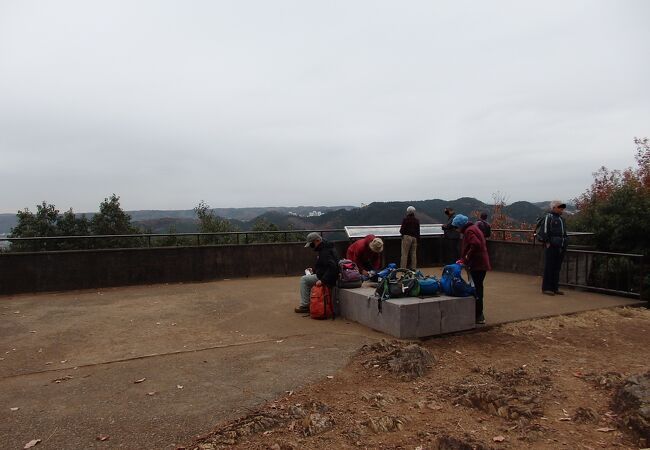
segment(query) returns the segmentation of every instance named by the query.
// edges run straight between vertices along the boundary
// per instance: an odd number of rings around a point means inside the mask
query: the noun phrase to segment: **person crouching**
[[[369,278],[376,272],[380,270],[382,265],[382,254],[384,245],[381,239],[370,233],[362,239],[356,241],[349,246],[346,253],[346,258],[354,262],[358,267],[360,272],[364,277]]]

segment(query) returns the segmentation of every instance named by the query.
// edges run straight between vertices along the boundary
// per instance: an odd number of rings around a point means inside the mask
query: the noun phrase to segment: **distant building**
[[[323,212],[314,210],[314,211],[309,212],[307,215],[307,217],[315,217],[322,216],[324,214]]]

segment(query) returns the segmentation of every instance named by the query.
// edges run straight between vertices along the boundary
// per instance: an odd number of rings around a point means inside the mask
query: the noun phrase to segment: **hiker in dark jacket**
[[[460,242],[461,236],[457,229],[452,224],[453,219],[457,216],[453,208],[447,207],[444,212],[448,219],[446,224],[442,225],[443,235],[444,238],[441,245],[442,255],[442,261],[446,264],[450,264],[456,261],[459,257],[461,248],[460,247]]]
[[[563,259],[568,245],[567,233],[565,220],[562,215],[567,205],[559,200],[555,200],[550,203],[551,212],[546,214],[543,221],[537,236],[540,241],[544,243],[545,247],[544,254],[544,270],[542,286],[542,292],[547,295],[564,295],[564,292],[559,290],[559,277]]]
[[[383,241],[375,236],[374,234],[370,234],[361,239],[356,241],[349,246],[346,252],[346,258],[352,261],[358,266],[360,273],[366,277],[370,276],[370,271],[378,271],[381,269],[382,261]]]
[[[330,288],[336,285],[339,274],[339,269],[338,265],[339,257],[332,243],[323,239],[318,233],[313,232],[308,234],[305,247],[311,247],[317,254],[317,258],[313,269],[311,268],[307,269],[305,275],[301,277],[300,287],[301,301],[300,305],[294,309],[296,313],[309,313],[310,297],[311,288],[316,285],[324,284]]]
[[[480,220],[477,221],[476,226],[481,230],[483,234],[486,239],[490,237],[491,235],[491,226],[487,221],[488,214],[484,212],[483,211],[480,215]]]
[[[415,216],[415,209],[413,206],[409,206],[406,211],[407,215],[403,218],[399,233],[402,235],[401,250],[401,255],[400,268],[410,268],[415,270],[417,266],[417,244],[420,238],[420,222]],[[410,259],[410,266],[407,265]]]
[[[491,266],[485,238],[481,230],[463,215],[457,215],[452,222],[452,226],[456,227],[463,235],[461,257],[456,263],[467,265],[475,287],[476,309],[476,323],[481,324],[485,323],[483,311],[484,281],[487,271],[491,270]]]

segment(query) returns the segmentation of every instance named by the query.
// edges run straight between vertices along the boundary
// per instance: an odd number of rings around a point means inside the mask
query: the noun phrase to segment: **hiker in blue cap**
[[[457,262],[467,266],[475,286],[476,310],[476,323],[481,324],[485,323],[483,311],[484,280],[486,276],[486,272],[491,269],[486,241],[482,231],[464,215],[459,214],[454,217],[451,225],[455,228],[463,235],[461,257]]]

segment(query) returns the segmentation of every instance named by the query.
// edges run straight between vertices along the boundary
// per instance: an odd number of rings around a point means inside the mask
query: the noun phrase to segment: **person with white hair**
[[[401,248],[401,255],[400,268],[409,268],[415,270],[417,266],[417,244],[420,238],[420,222],[415,216],[415,207],[409,206],[406,211],[406,215],[403,219],[400,229],[400,233],[402,237]]]
[[[550,202],[550,212],[545,215],[539,231],[536,238],[545,245],[544,254],[544,269],[542,285],[542,292],[546,295],[564,295],[564,292],[559,290],[559,277],[563,259],[568,245],[566,223],[562,215],[566,208],[566,204],[559,200],[554,200]]]

